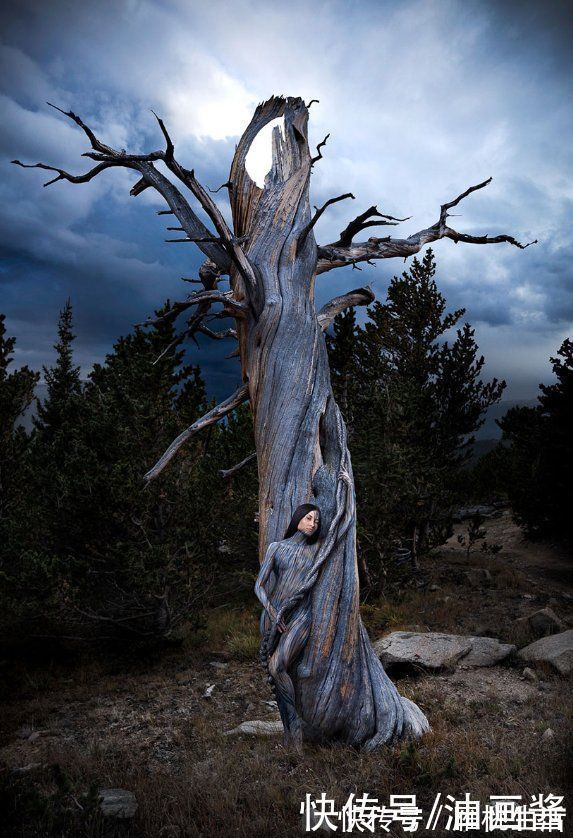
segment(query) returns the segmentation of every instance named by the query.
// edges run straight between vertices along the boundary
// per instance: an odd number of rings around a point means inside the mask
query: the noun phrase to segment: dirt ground
[[[251,610],[210,616],[207,630],[176,649],[134,660],[128,653],[110,658],[100,653],[25,663],[1,660],[0,804],[6,836],[219,836],[285,836],[305,834],[299,808],[307,792],[319,797],[322,791],[342,805],[350,793],[366,793],[386,803],[390,794],[415,794],[425,816],[417,835],[452,835],[443,824],[429,831],[423,827],[437,793],[462,797],[467,792],[484,804],[492,794],[522,795],[524,803],[540,793],[566,795],[571,786],[572,726],[571,680],[546,668],[537,671],[536,681],[523,677],[523,666],[512,659],[496,667],[440,673],[391,673],[401,692],[416,701],[428,715],[433,730],[419,743],[395,745],[369,755],[343,747],[306,746],[303,758],[283,750],[281,734],[265,737],[224,734],[246,720],[278,720],[278,714],[264,674],[257,662],[257,610],[255,602]],[[422,575],[401,590],[363,606],[363,618],[373,639],[403,628],[492,636],[522,646],[527,639],[515,620],[549,605],[568,626],[573,626],[572,558],[554,546],[527,543],[507,513],[486,523],[487,541],[503,547],[495,557],[475,549],[468,559],[456,536],[467,528],[459,524],[452,539],[424,563]],[[100,816],[96,793],[103,787],[133,790],[139,807],[134,818],[122,821]],[[568,797],[564,834],[573,835]],[[374,834],[407,835],[397,827]]]

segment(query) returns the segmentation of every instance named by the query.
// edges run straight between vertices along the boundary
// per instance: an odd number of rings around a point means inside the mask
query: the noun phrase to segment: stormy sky
[[[45,102],[78,112],[110,146],[141,152],[163,147],[152,109],[163,117],[176,144],[176,156],[210,188],[226,182],[234,146],[258,102],[275,93],[321,100],[311,108],[310,136],[313,146],[330,133],[323,160],[315,166],[310,200],[316,204],[347,191],[357,198],[329,208],[315,229],[319,243],[333,240],[349,219],[373,204],[393,216],[413,216],[395,231],[404,237],[437,221],[440,204],[492,175],[492,184],[462,202],[451,225],[463,232],[513,235],[520,241],[540,240],[524,251],[508,245],[455,245],[448,240],[435,243],[438,284],[451,308],[464,307],[486,361],[486,375],[507,379],[506,399],[534,398],[539,381],[550,379],[549,357],[573,330],[572,217],[573,126],[570,4],[563,2],[477,2],[457,0],[349,1],[271,3],[258,0],[54,0],[5,2],[0,37],[0,193],[0,310],[17,342],[15,366],[51,364],[58,313],[69,295],[74,308],[76,361],[86,377],[94,361],[102,361],[116,339],[148,316],[168,298],[181,299],[190,288],[178,278],[195,275],[202,258],[193,245],[165,245],[165,218],[155,214],[165,204],[150,191],[131,199],[132,173],[112,169],[84,186],[59,182],[45,189],[46,172],[15,167],[8,161],[45,162],[79,174],[86,169],[87,140],[79,129]],[[224,360],[235,344],[200,340],[201,348],[189,347],[189,359],[202,366],[211,395],[223,398],[239,383],[238,360]],[[369,281],[382,301],[390,278],[404,269],[403,260],[384,260],[358,274],[347,268],[317,278],[317,303]],[[259,178],[267,167],[268,139],[262,136],[250,165]],[[228,218],[224,190],[216,196]]]

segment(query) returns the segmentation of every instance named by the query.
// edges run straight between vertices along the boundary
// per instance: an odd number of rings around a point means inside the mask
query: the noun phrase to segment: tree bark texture
[[[321,511],[321,538],[317,544],[315,581],[311,591],[311,628],[301,658],[289,673],[295,688],[297,706],[306,740],[339,741],[370,748],[408,734],[419,735],[429,727],[423,714],[411,701],[400,696],[377,658],[361,620],[356,549],[356,508],[352,471],[344,421],[332,394],[326,344],[314,304],[314,285],[317,266],[317,246],[311,228],[301,243],[301,235],[310,222],[309,186],[312,162],[307,139],[308,111],[300,99],[274,99],[260,106],[237,148],[230,175],[232,208],[236,236],[248,236],[245,250],[257,278],[254,310],[238,326],[243,376],[248,385],[253,414],[260,484],[260,555],[264,557],[268,543],[281,541],[295,508],[303,502],[314,502]],[[253,138],[266,123],[284,115],[284,138],[279,127],[273,130],[273,163],[262,190],[249,178],[244,162]],[[233,269],[235,287],[242,282]]]

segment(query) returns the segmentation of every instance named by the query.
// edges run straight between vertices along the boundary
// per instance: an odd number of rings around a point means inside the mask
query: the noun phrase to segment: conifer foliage
[[[571,478],[573,464],[573,341],[567,337],[562,343],[555,357],[550,358],[556,381],[549,385],[540,384],[539,404],[533,407],[517,406],[510,409],[499,424],[510,447],[503,452],[508,493],[516,520],[531,538],[554,538],[571,541],[571,511],[573,507],[573,486]]]
[[[358,536],[375,585],[381,586],[386,568],[398,547],[411,548],[414,563],[420,554],[443,542],[450,531],[450,511],[461,464],[468,458],[473,433],[481,426],[486,409],[500,399],[506,382],[482,382],[483,356],[479,356],[473,330],[468,322],[458,327],[453,338],[449,335],[466,312],[462,309],[448,313],[446,301],[435,284],[435,256],[429,247],[422,260],[414,259],[409,271],[391,280],[385,303],[376,302],[368,308],[368,320],[361,328],[348,313],[336,317],[333,336],[327,337],[335,392],[343,411],[345,403],[351,429],[350,442],[360,511]]]
[[[3,518],[3,530],[10,529],[10,540],[3,539],[3,619],[8,630],[89,636],[129,636],[136,639],[176,636],[185,627],[198,627],[201,609],[218,574],[227,576],[218,592],[224,596],[240,587],[241,574],[256,552],[256,534],[243,525],[244,536],[233,543],[233,566],[229,572],[226,550],[230,532],[235,533],[237,516],[253,522],[256,505],[256,468],[224,481],[218,473],[250,453],[244,449],[253,445],[250,416],[243,410],[229,417],[227,423],[192,441],[174,467],[149,486],[141,479],[172,439],[210,407],[199,367],[185,363],[183,350],[163,351],[175,341],[169,301],[155,313],[158,321],[149,329],[139,327],[117,340],[103,363],[95,365],[84,382],[73,360],[73,311],[69,299],[59,317],[55,364],[44,369],[48,395],[38,408],[30,437],[21,429],[4,434],[5,461],[21,476],[22,490],[11,489],[11,504]],[[10,380],[3,371],[0,381],[0,400],[9,425],[30,403],[38,376],[24,368]],[[2,371],[14,339],[0,343]],[[21,450],[21,456],[14,453],[15,440]]]
[[[34,390],[40,375],[25,366],[11,372],[8,366],[13,362],[16,339],[6,334],[5,315],[0,314],[0,591],[4,592],[0,599],[0,606],[5,605],[15,574],[21,576],[21,566],[14,567],[11,548],[25,524],[23,513],[29,493],[25,470],[26,459],[29,453],[30,438],[21,423],[22,418],[32,403],[34,396]]]

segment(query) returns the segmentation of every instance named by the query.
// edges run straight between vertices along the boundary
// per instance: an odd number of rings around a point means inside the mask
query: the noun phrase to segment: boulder
[[[472,647],[470,639],[466,637],[433,632],[419,633],[397,631],[379,640],[374,644],[374,648],[384,666],[399,665],[404,664],[423,667],[431,670],[454,669],[460,658],[469,653]]]
[[[554,612],[551,608],[546,607],[530,615],[526,618],[536,637],[542,637],[551,634],[562,632],[566,629],[565,625]]]
[[[569,674],[573,669],[573,628],[560,633],[547,636],[535,641],[518,652],[518,657],[523,661],[537,663],[549,663],[560,673],[564,675]]]
[[[494,666],[516,651],[516,646],[501,643],[495,638],[472,636],[463,636],[431,632],[419,633],[399,631],[381,639],[375,643],[374,647],[384,666],[401,665],[419,666],[430,670],[455,669],[458,663],[467,668]]]
[[[138,806],[134,793],[124,789],[113,788],[109,789],[100,789],[98,795],[100,803],[100,809],[103,815],[107,817],[113,817],[123,819],[130,818],[134,816]]]
[[[252,721],[246,721],[242,723],[237,727],[228,731],[224,731],[224,735],[242,734],[269,736],[283,731],[283,726],[282,721],[270,721],[254,720]]]
[[[509,644],[500,643],[499,639],[479,636],[472,636],[465,639],[471,640],[471,648],[469,653],[460,660],[460,665],[466,668],[488,667],[496,665],[516,651],[516,646]]]

